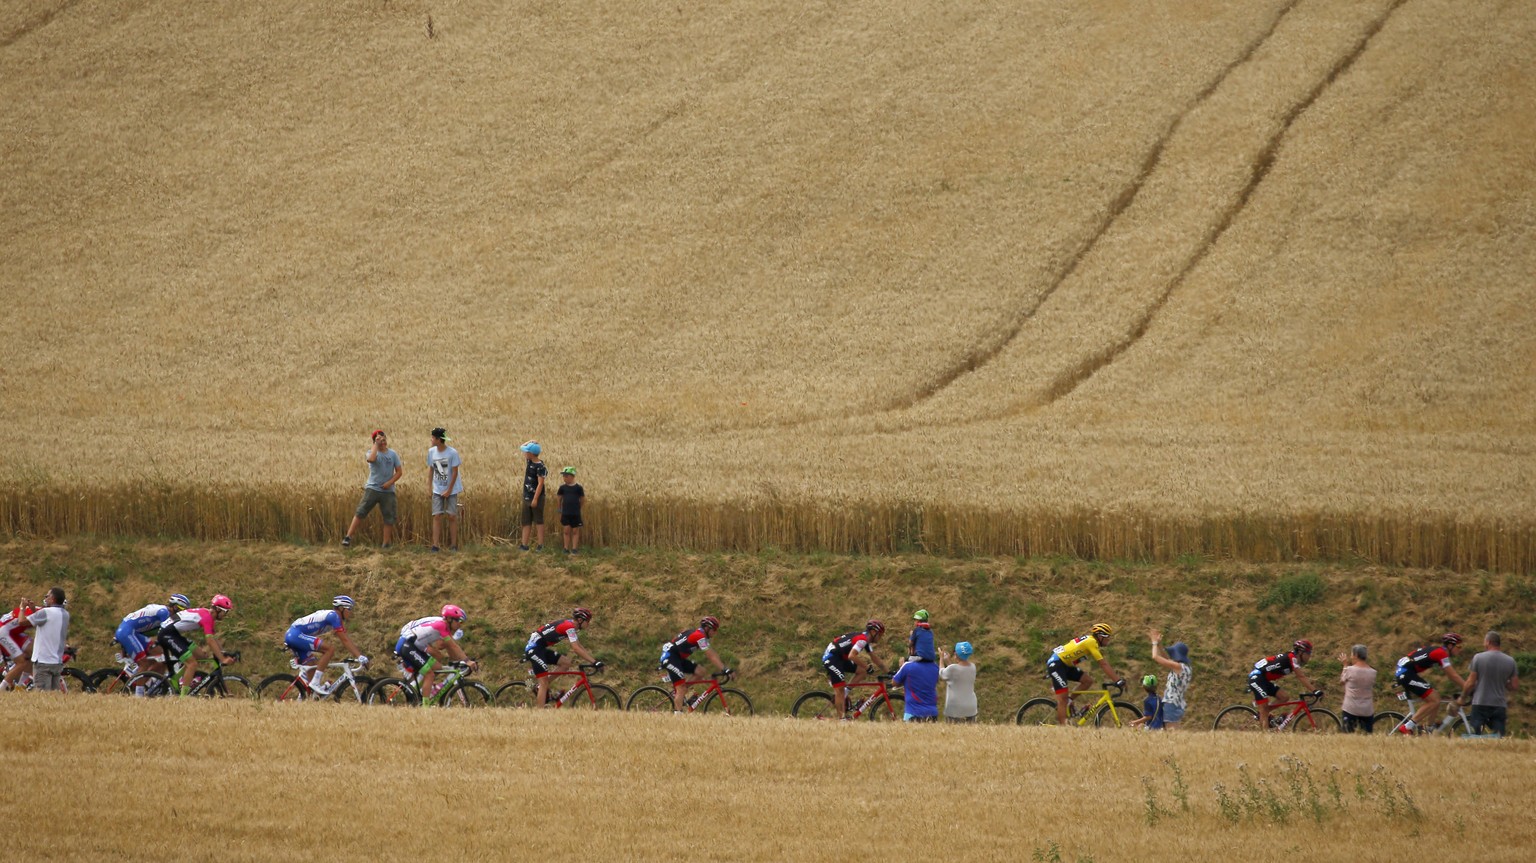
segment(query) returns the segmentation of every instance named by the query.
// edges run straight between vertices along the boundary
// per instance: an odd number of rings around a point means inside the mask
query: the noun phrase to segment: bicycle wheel
[[[701,707],[702,712],[719,715],[738,716],[754,716],[754,708],[748,696],[742,691],[732,688],[723,688],[717,693],[711,693]]]
[[[1017,725],[1040,726],[1054,726],[1058,724],[1056,700],[1048,698],[1035,698],[1026,702],[1016,713],[1015,720]]]
[[[446,707],[471,708],[484,708],[490,705],[492,698],[492,694],[488,688],[479,682],[469,681],[459,681],[454,687],[443,695],[438,702],[439,706]]]
[[[126,694],[132,694],[144,697],[161,697],[173,694],[176,687],[167,677],[154,672],[141,672],[132,676],[127,682],[120,684],[122,691]]]
[[[415,706],[419,699],[413,690],[402,680],[394,678],[386,678],[375,682],[368,692],[366,698],[367,704],[389,707],[406,707]]]
[[[623,710],[623,700],[615,689],[603,684],[589,684],[590,697],[585,693],[574,694],[566,704],[565,708],[586,710],[590,709],[603,710]]]
[[[132,689],[125,685],[127,680],[117,668],[99,669],[91,675],[91,686],[98,694],[132,694]]]
[[[1407,714],[1396,711],[1383,711],[1375,714],[1373,718],[1374,730],[1378,732],[1384,732],[1390,734],[1396,731],[1401,724],[1408,718]]]
[[[675,705],[671,694],[661,687],[652,685],[640,688],[631,694],[625,707],[626,710],[649,713],[671,713]]]
[[[366,704],[366,694],[374,682],[371,677],[361,676],[355,676],[349,684],[336,686],[327,698],[332,701],[351,704]]]
[[[1310,722],[1306,712],[1293,718],[1288,725],[1289,730],[1310,733],[1342,733],[1342,724],[1338,716],[1329,710],[1321,708],[1309,708]]]
[[[237,698],[249,699],[254,698],[254,691],[251,685],[244,677],[237,675],[222,675],[221,680],[214,684],[202,690],[203,695],[219,698]]]
[[[61,691],[71,694],[91,693],[96,691],[90,674],[71,667],[67,667],[62,671]]]
[[[836,714],[834,697],[828,693],[820,691],[813,691],[804,694],[797,700],[792,709],[792,717],[802,719],[825,720],[835,720],[841,718]]]
[[[1100,708],[1095,717],[1095,727],[1103,728],[1108,727],[1130,727],[1131,721],[1140,718],[1142,714],[1138,707],[1122,701],[1112,701],[1114,709],[1113,713],[1108,705]]]
[[[1213,730],[1242,731],[1256,731],[1260,730],[1258,713],[1254,708],[1243,705],[1233,705],[1222,710],[1217,716],[1213,724]]]
[[[513,681],[504,685],[497,690],[494,696],[494,703],[498,706],[516,709],[525,709],[532,708],[534,699],[537,693],[536,688],[530,686],[524,681]]]
[[[274,701],[302,701],[306,699],[309,691],[291,674],[274,674],[264,679],[257,687],[257,697],[263,700]]]
[[[904,697],[887,695],[885,703],[876,703],[870,706],[866,715],[870,721],[891,721],[900,722],[904,720]]]

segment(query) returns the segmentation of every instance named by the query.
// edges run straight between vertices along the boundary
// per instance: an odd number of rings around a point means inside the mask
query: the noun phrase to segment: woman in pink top
[[[1344,695],[1341,707],[1344,732],[1349,733],[1357,731],[1368,734],[1373,732],[1373,691],[1378,671],[1367,663],[1367,646],[1357,643],[1352,649],[1352,657],[1341,653],[1338,658],[1341,663],[1345,663],[1341,673]]]

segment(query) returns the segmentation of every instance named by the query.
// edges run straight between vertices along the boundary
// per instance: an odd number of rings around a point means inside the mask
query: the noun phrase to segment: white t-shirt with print
[[[1180,663],[1180,670],[1176,672],[1169,672],[1167,676],[1162,701],[1179,708],[1187,708],[1186,695],[1192,674],[1191,667],[1186,663]]]
[[[35,633],[32,659],[33,663],[52,664],[63,664],[63,655],[66,645],[70,616],[68,611],[61,607],[51,606],[40,609],[27,617],[35,627]]]
[[[432,478],[432,493],[438,495],[448,493],[449,478],[453,473],[452,469],[461,466],[461,459],[456,449],[450,446],[440,451],[434,446],[429,448],[427,455],[427,462]],[[463,492],[462,471],[457,477],[451,493],[457,495]]]

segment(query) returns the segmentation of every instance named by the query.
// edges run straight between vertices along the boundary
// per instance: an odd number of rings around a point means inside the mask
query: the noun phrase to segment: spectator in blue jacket
[[[903,720],[911,722],[938,722],[937,687],[940,672],[936,662],[915,660],[905,662],[892,679],[893,685],[903,689],[905,704]]]

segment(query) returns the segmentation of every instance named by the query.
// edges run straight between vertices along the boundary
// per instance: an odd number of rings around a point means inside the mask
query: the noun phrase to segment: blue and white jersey
[[[344,624],[338,612],[334,610],[320,610],[294,621],[290,627],[290,631],[307,636],[317,636],[322,635],[333,630],[339,632],[344,631]]]
[[[122,624],[126,625],[134,632],[141,634],[146,634],[156,630],[170,617],[170,610],[167,606],[158,604],[150,604],[122,618]]]

